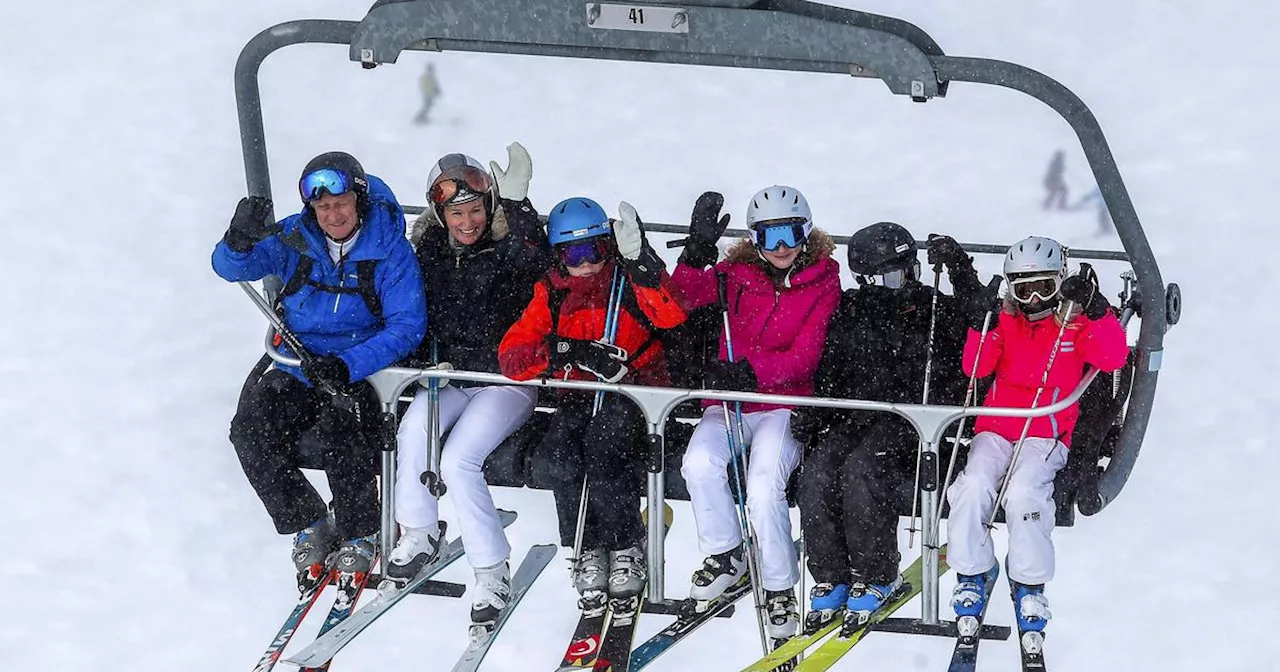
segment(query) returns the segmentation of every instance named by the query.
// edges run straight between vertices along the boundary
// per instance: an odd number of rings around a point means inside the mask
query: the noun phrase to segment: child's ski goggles
[[[910,264],[904,267],[873,275],[868,277],[872,283],[888,289],[899,289],[906,285],[908,281],[918,280],[920,275],[920,264],[917,259]]]
[[[318,200],[325,191],[334,196],[342,195],[352,189],[353,185],[351,180],[346,172],[329,168],[323,168],[304,175],[299,182],[299,191],[303,200],[307,202]]]
[[[1057,274],[1009,278],[1010,292],[1014,299],[1022,303],[1030,303],[1037,300],[1046,301],[1058,295],[1060,280]]]
[[[599,236],[591,239],[564,244],[556,249],[562,263],[567,267],[571,268],[586,264],[595,264],[604,261],[608,256],[608,247],[605,240]]]

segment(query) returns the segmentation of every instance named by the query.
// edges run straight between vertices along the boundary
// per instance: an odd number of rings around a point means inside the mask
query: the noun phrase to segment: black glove
[[[740,359],[732,363],[718,360],[709,366],[706,373],[706,380],[708,389],[729,391],[756,392],[758,383],[754,370],[746,359]]]
[[[653,249],[646,244],[642,248],[638,258],[634,260],[623,258],[621,260],[628,273],[628,277],[634,285],[649,288],[658,288],[661,283],[662,273],[666,265]]]
[[[1098,320],[1105,316],[1110,307],[1109,303],[1099,289],[1097,277],[1090,264],[1081,263],[1079,272],[1063,281],[1060,290],[1061,298],[1074,302],[1081,307],[1084,315],[1091,320]]]
[[[976,331],[982,332],[985,324],[988,330],[996,325],[999,314],[1002,309],[1002,302],[998,294],[998,289],[1002,280],[1002,276],[995,276],[987,286],[972,294],[962,297],[957,297],[965,314],[968,326]],[[986,318],[990,313],[990,320]]]
[[[803,446],[811,446],[816,443],[820,435],[828,426],[827,409],[808,407],[794,409],[791,413],[790,422],[791,435]]]
[[[553,336],[547,339],[550,365],[553,370],[566,370],[575,366],[596,376],[604,382],[615,383],[622,379],[629,371],[625,363],[629,356],[625,349],[599,341],[564,338]]]
[[[350,384],[350,374],[348,366],[341,358],[333,355],[324,355],[307,358],[303,361],[302,368],[304,374],[315,386],[327,385],[336,390],[346,389]]]
[[[240,199],[235,212],[223,240],[232,250],[242,253],[250,251],[256,243],[268,237],[273,232],[275,223],[271,221],[272,213],[272,202],[270,198],[259,196],[251,196]]]
[[[931,267],[941,263],[950,269],[963,264],[970,263],[971,259],[958,242],[949,236],[934,234],[930,234],[927,241],[927,262]]]
[[[697,199],[691,216],[690,235],[680,259],[681,263],[700,269],[715,263],[718,253],[716,244],[726,229],[730,220],[730,214],[720,215],[724,200],[723,195],[717,192],[709,191],[704,193]]]

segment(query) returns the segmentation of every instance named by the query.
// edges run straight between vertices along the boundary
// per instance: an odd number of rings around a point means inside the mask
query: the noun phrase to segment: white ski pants
[[[452,430],[442,448],[440,470],[456,513],[458,531],[465,545],[468,560],[473,567],[491,567],[507,559],[511,551],[482,471],[485,460],[501,442],[522,426],[530,417],[535,407],[536,392],[535,388],[515,386],[492,386],[461,388],[447,386],[439,391],[440,432]],[[432,528],[438,524],[438,501],[420,481],[420,475],[428,467],[428,392],[423,388],[415,396],[400,422],[397,435],[396,520],[405,527]]]
[[[1053,578],[1055,568],[1054,549],[1051,537],[1055,524],[1055,508],[1053,498],[1055,474],[1066,464],[1068,449],[1055,439],[1026,438],[1005,493],[1004,506],[1009,537],[1006,571],[1012,580],[1026,584],[1042,584]],[[966,468],[959,474],[947,492],[950,509],[948,528],[948,564],[960,574],[977,575],[991,569],[997,562],[988,523],[994,510],[999,488],[1012,459],[1013,444],[995,433],[981,432],[973,438]]]
[[[743,443],[750,447],[745,478],[748,518],[756,534],[763,587],[767,590],[791,589],[799,580],[798,565],[791,533],[791,524],[785,491],[789,477],[799,463],[800,447],[790,433],[790,409],[779,409],[742,414]],[[730,479],[730,448],[722,406],[713,406],[706,409],[692,436],[682,463],[682,473],[687,483],[702,553],[712,555],[727,552],[742,543],[741,529]]]

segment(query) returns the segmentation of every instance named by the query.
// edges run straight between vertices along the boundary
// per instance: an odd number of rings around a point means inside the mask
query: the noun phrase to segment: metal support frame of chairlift
[[[349,46],[349,58],[367,68],[395,62],[403,50],[481,52],[815,72],[882,80],[891,92],[921,102],[945,96],[951,82],[981,83],[1012,89],[1036,98],[1056,111],[1075,130],[1126,252],[1073,253],[1074,257],[1127,260],[1135,273],[1142,319],[1126,418],[1112,458],[1100,478],[1096,494],[1076,502],[1082,514],[1095,515],[1120,493],[1135,463],[1150,414],[1162,356],[1163,335],[1177,319],[1181,300],[1175,285],[1166,286],[1104,136],[1090,109],[1069,89],[1039,72],[1005,61],[948,56],[921,28],[894,18],[796,0],[692,0],[664,5],[637,0],[627,3],[597,3],[574,0],[378,0],[362,21],[304,20],[286,22],[264,30],[245,44],[235,67],[235,87],[248,194],[271,195],[258,77],[259,66],[271,52],[298,43],[329,43]],[[893,412],[908,418],[931,452],[936,452],[944,424],[979,410],[948,406],[897,405],[877,402],[545,380],[521,384],[616,392],[637,402],[650,424],[648,503],[651,521],[661,519],[664,482],[662,439],[664,419],[677,402],[695,398],[776,403]],[[931,522],[938,503],[937,492],[924,492],[924,581],[922,624],[938,626],[938,527]],[[446,373],[390,367],[370,378],[386,408],[394,412],[398,394],[417,378],[446,376],[458,380],[512,383],[499,375],[456,371]],[[649,538],[650,602],[664,602],[664,545],[660,526],[654,526]],[[382,459],[383,543],[388,545],[394,529],[392,500],[395,458],[388,452]],[[1021,417],[1051,413],[1075,402],[1091,376],[1070,397],[1040,410],[981,408],[982,414]],[[971,252],[1004,252],[999,246],[964,245]],[[688,227],[654,226],[657,231],[683,233]],[[631,9],[643,10],[638,23]]]

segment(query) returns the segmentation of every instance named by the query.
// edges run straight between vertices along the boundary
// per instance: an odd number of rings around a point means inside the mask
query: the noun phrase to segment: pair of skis
[[[639,596],[628,598],[600,598],[582,605],[582,611],[573,636],[559,667],[559,672],[580,672],[584,670],[608,670],[614,672],[628,672],[631,668],[631,649],[642,608],[644,597],[643,591]]]
[[[873,612],[867,620],[859,622],[846,613],[846,618],[835,618],[815,631],[802,633],[784,642],[768,655],[743,670],[743,672],[768,672],[789,665],[797,658],[813,647],[817,645],[794,669],[798,672],[820,671],[829,669],[856,645],[868,633],[919,594],[922,590],[923,567],[921,558],[917,558],[902,574],[903,584],[885,603],[881,608]],[[939,564],[939,577],[948,570],[944,548]]]
[[[948,672],[976,672],[978,646],[981,640],[981,632],[992,592],[997,581],[989,581],[986,587],[986,596],[982,612],[977,618],[959,618],[956,623],[958,635]],[[1022,672],[1047,672],[1043,655],[1043,632],[1018,630],[1021,661]]]
[[[462,556],[464,550],[460,539],[456,538],[444,547],[434,562],[428,564],[404,587],[398,588],[386,581],[379,588],[377,596],[362,608],[353,612],[358,594],[350,595],[342,610],[337,599],[315,642],[283,662],[307,669],[325,669],[336,653],[393,606],[425,583],[437,573]],[[302,594],[253,672],[269,672],[275,665],[300,624],[325,587],[335,578],[334,572],[328,569],[313,585],[304,585]],[[504,529],[515,521],[516,514],[509,511],[498,511]]]
[[[326,565],[318,577],[306,577],[300,582],[301,596],[255,667],[253,672],[267,672],[273,668],[307,614],[328,585],[336,583],[337,593],[333,605],[320,630],[321,635],[333,628],[350,615],[368,579],[368,574],[364,572],[339,572]],[[327,659],[318,667],[305,667],[304,672],[328,670]]]

